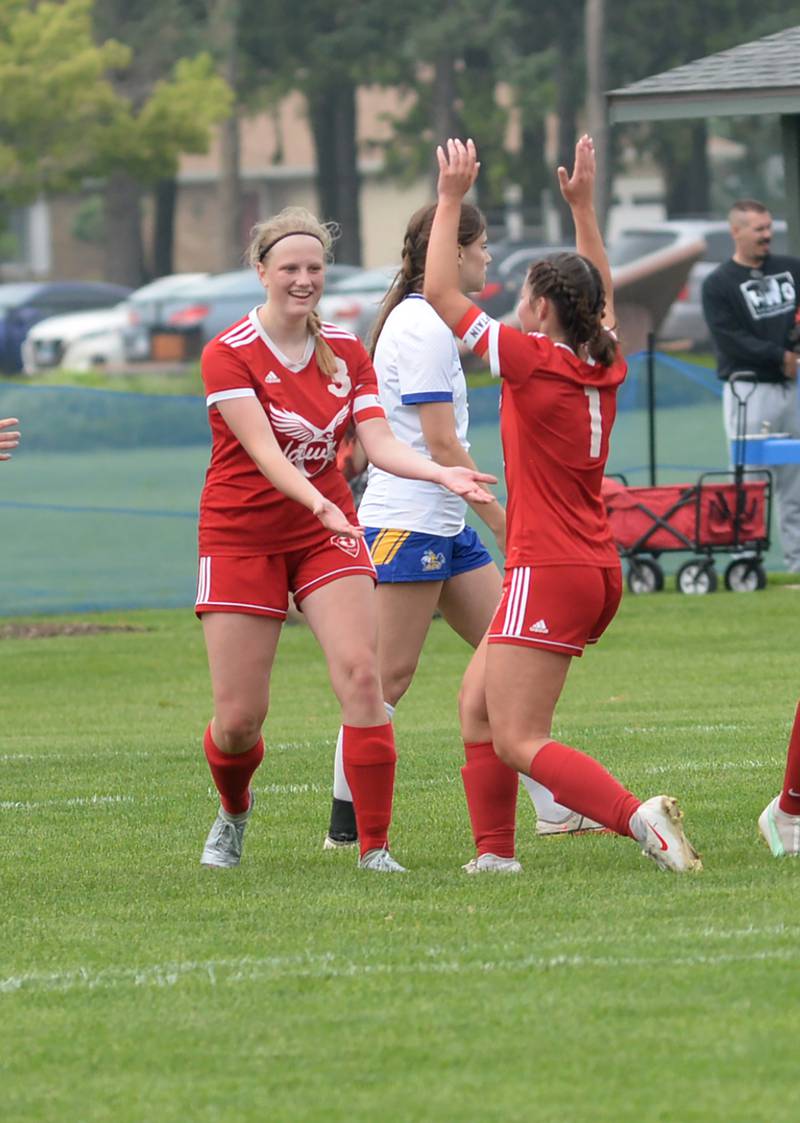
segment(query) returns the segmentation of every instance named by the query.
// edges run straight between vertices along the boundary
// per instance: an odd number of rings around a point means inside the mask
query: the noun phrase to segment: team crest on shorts
[[[360,541],[356,539],[352,539],[342,535],[335,535],[330,537],[330,542],[345,553],[354,558],[358,557],[360,550]]]
[[[442,553],[436,552],[429,548],[422,556],[421,563],[423,571],[428,572],[434,572],[439,570],[445,565],[445,558]]]

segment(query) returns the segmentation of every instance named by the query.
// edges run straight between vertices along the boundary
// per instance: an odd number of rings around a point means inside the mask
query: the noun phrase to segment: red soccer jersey
[[[201,499],[199,535],[201,554],[234,555],[272,554],[297,549],[320,539],[321,522],[307,509],[278,491],[263,475],[226,424],[216,406],[219,401],[255,396],[263,407],[284,455],[355,523],[356,518],[349,488],[336,465],[336,450],[351,420],[358,422],[386,415],[378,400],[376,376],[364,347],[354,335],[332,324],[322,324],[322,335],[337,357],[337,372],[331,379],[319,370],[311,343],[302,363],[291,363],[269,339],[255,310],[206,345],[202,358],[202,371],[213,441],[210,462]]]
[[[492,374],[503,379],[500,416],[508,499],[506,567],[567,564],[618,565],[618,560],[601,495],[601,486],[609,449],[609,438],[616,414],[616,392],[628,369],[620,356],[608,367],[579,358],[566,344],[556,343],[543,334],[525,334],[493,320],[474,305],[456,327],[456,334],[478,354],[489,359]]]

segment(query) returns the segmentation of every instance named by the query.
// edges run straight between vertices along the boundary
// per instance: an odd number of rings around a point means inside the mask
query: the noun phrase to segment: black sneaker
[[[323,844],[323,850],[329,850],[354,846],[358,841],[358,835],[354,810],[352,802],[334,797],[332,801],[330,824],[328,832]]]

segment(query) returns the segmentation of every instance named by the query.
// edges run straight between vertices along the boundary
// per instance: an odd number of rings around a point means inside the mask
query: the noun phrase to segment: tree
[[[120,283],[139,284],[148,273],[142,241],[141,208],[143,193],[153,190],[162,205],[155,225],[160,236],[159,265],[171,267],[172,228],[168,213],[174,205],[174,179],[181,153],[207,150],[211,126],[229,115],[233,95],[217,71],[208,51],[182,57],[200,44],[200,30],[207,31],[202,0],[161,0],[157,7],[147,0],[96,0],[95,29],[99,38],[111,33],[133,48],[130,64],[113,72],[112,79],[122,107],[99,131],[97,139],[96,168],[105,178],[106,256],[105,276]]]
[[[33,7],[24,0],[5,0],[0,7],[0,201],[6,205],[24,202],[42,193],[74,188],[94,160],[99,130],[125,108],[107,77],[108,70],[124,68],[130,62],[130,51],[120,43],[110,39],[97,45],[93,40],[91,18],[92,0],[65,0],[61,3],[42,3]]]

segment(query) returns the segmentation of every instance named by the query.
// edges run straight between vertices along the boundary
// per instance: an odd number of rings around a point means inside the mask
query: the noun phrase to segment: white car
[[[33,375],[44,370],[59,368],[77,371],[86,371],[101,366],[124,365],[126,361],[125,334],[133,324],[138,323],[140,310],[153,302],[167,297],[207,275],[186,273],[162,277],[135,291],[124,301],[112,307],[51,317],[34,324],[22,345],[23,368],[26,374]]]
[[[326,287],[317,309],[322,320],[336,324],[366,339],[376,315],[380,304],[398,272],[398,266],[385,266],[372,269],[360,270]]]

